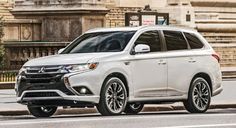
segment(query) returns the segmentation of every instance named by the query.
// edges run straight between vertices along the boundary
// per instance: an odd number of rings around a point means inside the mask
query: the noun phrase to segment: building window
[[[189,22],[191,21],[191,16],[192,15],[188,14],[186,16],[186,21]]]

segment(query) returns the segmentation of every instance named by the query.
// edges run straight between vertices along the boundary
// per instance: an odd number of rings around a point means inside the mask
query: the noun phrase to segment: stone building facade
[[[145,5],[150,5],[152,10],[163,13],[169,13],[170,25],[190,27],[198,30],[209,42],[220,56],[221,58],[221,67],[236,67],[236,1],[234,0],[222,1],[224,0],[157,0],[128,0],[130,1],[124,0],[116,0],[108,7],[110,11],[106,16],[107,26],[109,27],[120,26],[124,26],[124,12],[133,12],[138,10],[142,10]]]
[[[220,55],[221,57],[221,66],[225,67],[229,67],[236,66],[236,1],[234,0],[229,0],[225,1],[219,0],[191,0],[191,3],[194,8],[195,18],[196,29],[208,40],[214,48]]]
[[[24,41],[36,41],[59,42],[66,42],[71,41],[79,35],[80,35],[87,30],[96,27],[105,27],[105,16],[108,11],[109,10],[105,8],[103,0],[43,0],[15,0],[15,6],[11,12],[15,18],[21,25],[20,39],[17,40]],[[20,36],[16,34],[14,38],[18,37]],[[14,31],[20,30],[17,27]],[[6,40],[10,40],[13,38],[9,38]]]
[[[8,65],[12,68],[16,68],[20,67],[23,63],[32,58],[55,54],[61,48],[66,46],[70,42],[87,30],[92,28],[101,27],[105,27],[105,16],[109,10],[105,7],[104,0],[15,0],[13,8],[8,11],[15,17],[12,19],[6,18],[5,34],[4,38],[6,51],[6,56],[7,60],[6,65]]]
[[[89,29],[97,27],[116,27],[125,26],[125,13],[142,11],[145,5],[150,5],[152,12],[165,13],[169,13],[169,21],[170,25],[184,26],[196,29],[208,40],[221,57],[221,65],[224,67],[229,67],[236,66],[236,0],[230,0],[226,1],[218,0],[14,0],[4,0],[4,2],[0,2],[0,10],[4,10],[0,14],[4,16],[6,22],[4,39],[6,48],[11,48],[15,50],[7,50],[9,60],[8,65],[20,65],[28,59],[48,55],[55,54],[59,48],[63,47],[79,35]]]

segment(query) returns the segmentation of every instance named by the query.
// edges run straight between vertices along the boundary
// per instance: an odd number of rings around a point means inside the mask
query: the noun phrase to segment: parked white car
[[[222,81],[219,61],[219,57],[207,42],[197,31],[165,26],[143,26],[139,27],[105,28],[89,30],[76,39],[65,48],[59,51],[59,54],[30,60],[24,64],[18,75],[15,88],[17,93],[17,99],[18,103],[27,105],[30,112],[37,117],[48,117],[53,115],[59,106],[82,107],[91,107],[96,106],[99,112],[103,115],[116,115],[124,112],[130,114],[135,114],[141,111],[145,104],[156,104],[166,102],[183,102],[186,109],[192,113],[201,113],[206,111],[209,107],[211,101],[211,97],[219,94],[222,90],[221,81]]]

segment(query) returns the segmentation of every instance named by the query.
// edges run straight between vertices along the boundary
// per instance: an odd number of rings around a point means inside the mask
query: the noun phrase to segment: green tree
[[[2,39],[4,35],[4,29],[3,31],[4,27],[4,21],[3,17],[0,17],[0,67],[3,67],[4,65],[4,59],[5,51],[4,47],[2,43],[3,43],[2,40]]]

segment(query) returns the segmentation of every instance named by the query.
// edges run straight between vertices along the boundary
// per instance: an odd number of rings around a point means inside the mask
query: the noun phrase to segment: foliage
[[[4,27],[4,22],[3,17],[0,17],[0,67],[3,67],[4,65],[4,60],[5,50],[2,44],[2,39],[4,35],[4,29],[3,31]]]
[[[4,29],[3,31],[4,27],[4,21],[3,17],[0,17],[0,34],[1,44],[2,42],[2,38],[4,35]]]
[[[5,53],[5,49],[4,49],[3,45],[0,45],[0,68],[4,67],[4,59],[5,61],[4,57]]]

